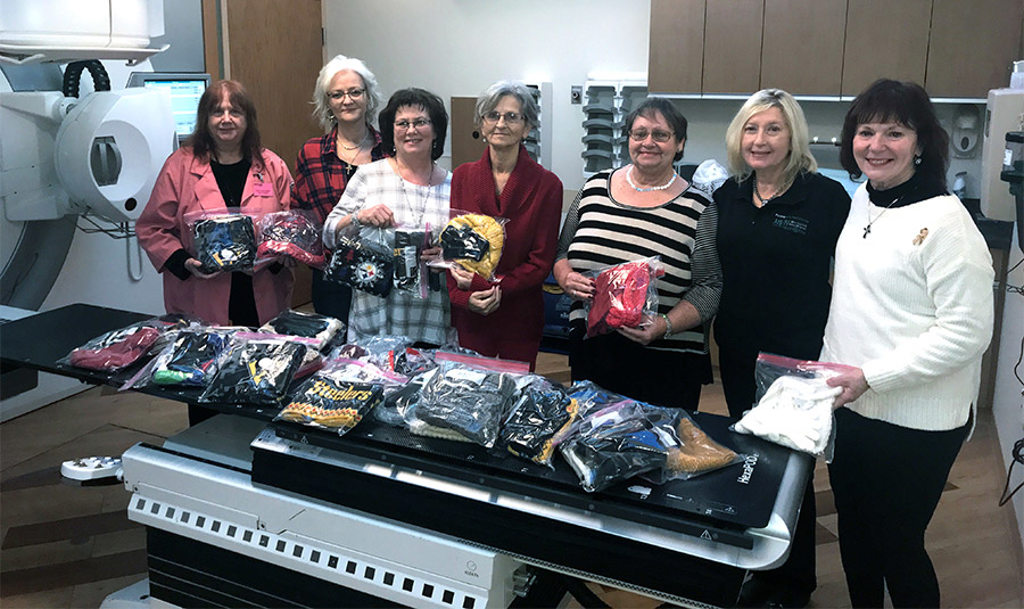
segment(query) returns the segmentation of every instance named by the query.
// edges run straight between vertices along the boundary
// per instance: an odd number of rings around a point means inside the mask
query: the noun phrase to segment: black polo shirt
[[[742,181],[729,180],[713,194],[719,210],[717,244],[723,275],[723,289],[715,326],[715,338],[721,349],[764,351],[804,359],[818,359],[829,309],[831,292],[830,273],[836,242],[849,213],[850,197],[840,183],[815,173],[801,173],[785,193],[757,209],[752,202],[752,177]]]

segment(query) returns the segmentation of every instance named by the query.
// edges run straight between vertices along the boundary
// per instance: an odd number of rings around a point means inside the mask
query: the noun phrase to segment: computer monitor
[[[170,95],[176,133],[180,144],[193,133],[199,101],[202,95],[211,82],[210,74],[200,73],[140,72],[133,72],[129,78],[127,87],[142,87],[166,90]]]

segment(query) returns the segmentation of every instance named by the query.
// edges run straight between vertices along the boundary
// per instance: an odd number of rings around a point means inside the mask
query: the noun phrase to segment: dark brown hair
[[[246,128],[241,142],[242,154],[256,167],[262,167],[262,149],[255,106],[250,96],[239,82],[231,80],[219,80],[207,88],[200,99],[194,130],[188,141],[196,157],[208,160],[215,151],[214,139],[209,127],[209,119],[224,98],[233,106],[242,111],[246,120]]]
[[[398,110],[404,106],[421,108],[426,111],[430,119],[434,135],[431,153],[431,158],[436,161],[443,153],[448,123],[448,115],[443,102],[437,95],[423,89],[415,88],[406,88],[395,92],[389,100],[385,108],[380,112],[378,124],[384,150],[394,151],[394,120]]]
[[[843,168],[855,179],[863,175],[852,153],[853,140],[859,125],[874,122],[894,122],[913,130],[916,134],[918,146],[921,151],[920,164],[916,166],[916,172],[927,186],[942,191],[946,190],[946,175],[949,163],[949,136],[939,122],[927,92],[919,84],[888,79],[879,79],[856,97],[852,103],[845,118],[841,136],[840,161]]]
[[[669,99],[658,97],[649,97],[642,102],[628,114],[625,120],[625,133],[630,133],[633,124],[638,116],[642,116],[650,120],[655,120],[656,113],[660,113],[665,119],[677,141],[681,141],[687,139],[687,130],[688,124],[687,120]],[[679,161],[683,156],[683,150],[674,154],[674,162]]]

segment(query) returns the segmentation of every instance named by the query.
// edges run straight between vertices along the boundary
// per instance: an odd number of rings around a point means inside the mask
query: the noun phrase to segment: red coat
[[[213,324],[227,324],[231,273],[221,273],[210,279],[190,278],[184,281],[164,269],[164,264],[175,251],[183,248],[191,252],[192,237],[184,218],[185,214],[199,210],[227,210],[209,162],[194,157],[191,148],[183,147],[173,153],[164,164],[145,209],[136,223],[136,234],[154,266],[163,276],[165,305],[167,312],[191,314]],[[274,152],[264,149],[262,168],[254,162],[247,177],[243,192],[241,208],[246,211],[259,212],[283,211],[289,209],[292,178],[286,164]],[[265,322],[290,306],[294,278],[291,269],[286,267],[275,275],[265,266],[253,274],[253,289],[260,322]],[[272,186],[265,196],[257,196],[255,185],[265,181]]]
[[[448,277],[452,324],[458,331],[460,344],[488,355],[533,362],[539,348],[544,322],[543,282],[548,277],[555,259],[563,193],[562,184],[558,177],[531,159],[524,148],[520,147],[518,160],[498,200],[488,148],[479,161],[464,164],[456,168],[453,174],[451,192],[451,208],[508,219],[503,252],[495,274],[499,277],[502,294],[499,308],[486,317],[469,311],[467,305],[470,293],[491,287],[485,279],[476,274],[469,290],[458,290],[452,277]]]

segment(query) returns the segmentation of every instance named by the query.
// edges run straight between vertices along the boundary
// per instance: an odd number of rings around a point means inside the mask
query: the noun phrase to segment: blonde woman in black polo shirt
[[[801,108],[789,93],[776,89],[764,89],[748,98],[728,127],[726,141],[731,178],[713,195],[719,211],[717,242],[723,277],[723,288],[714,334],[719,350],[719,368],[730,415],[738,417],[753,405],[755,396],[754,364],[760,351],[802,359],[818,360],[831,297],[830,268],[836,242],[850,208],[850,197],[839,183],[816,173],[817,165],[808,147],[808,128]],[[816,585],[814,546],[814,487],[809,481],[790,557],[781,568],[756,574],[744,589],[740,604],[804,607]]]

